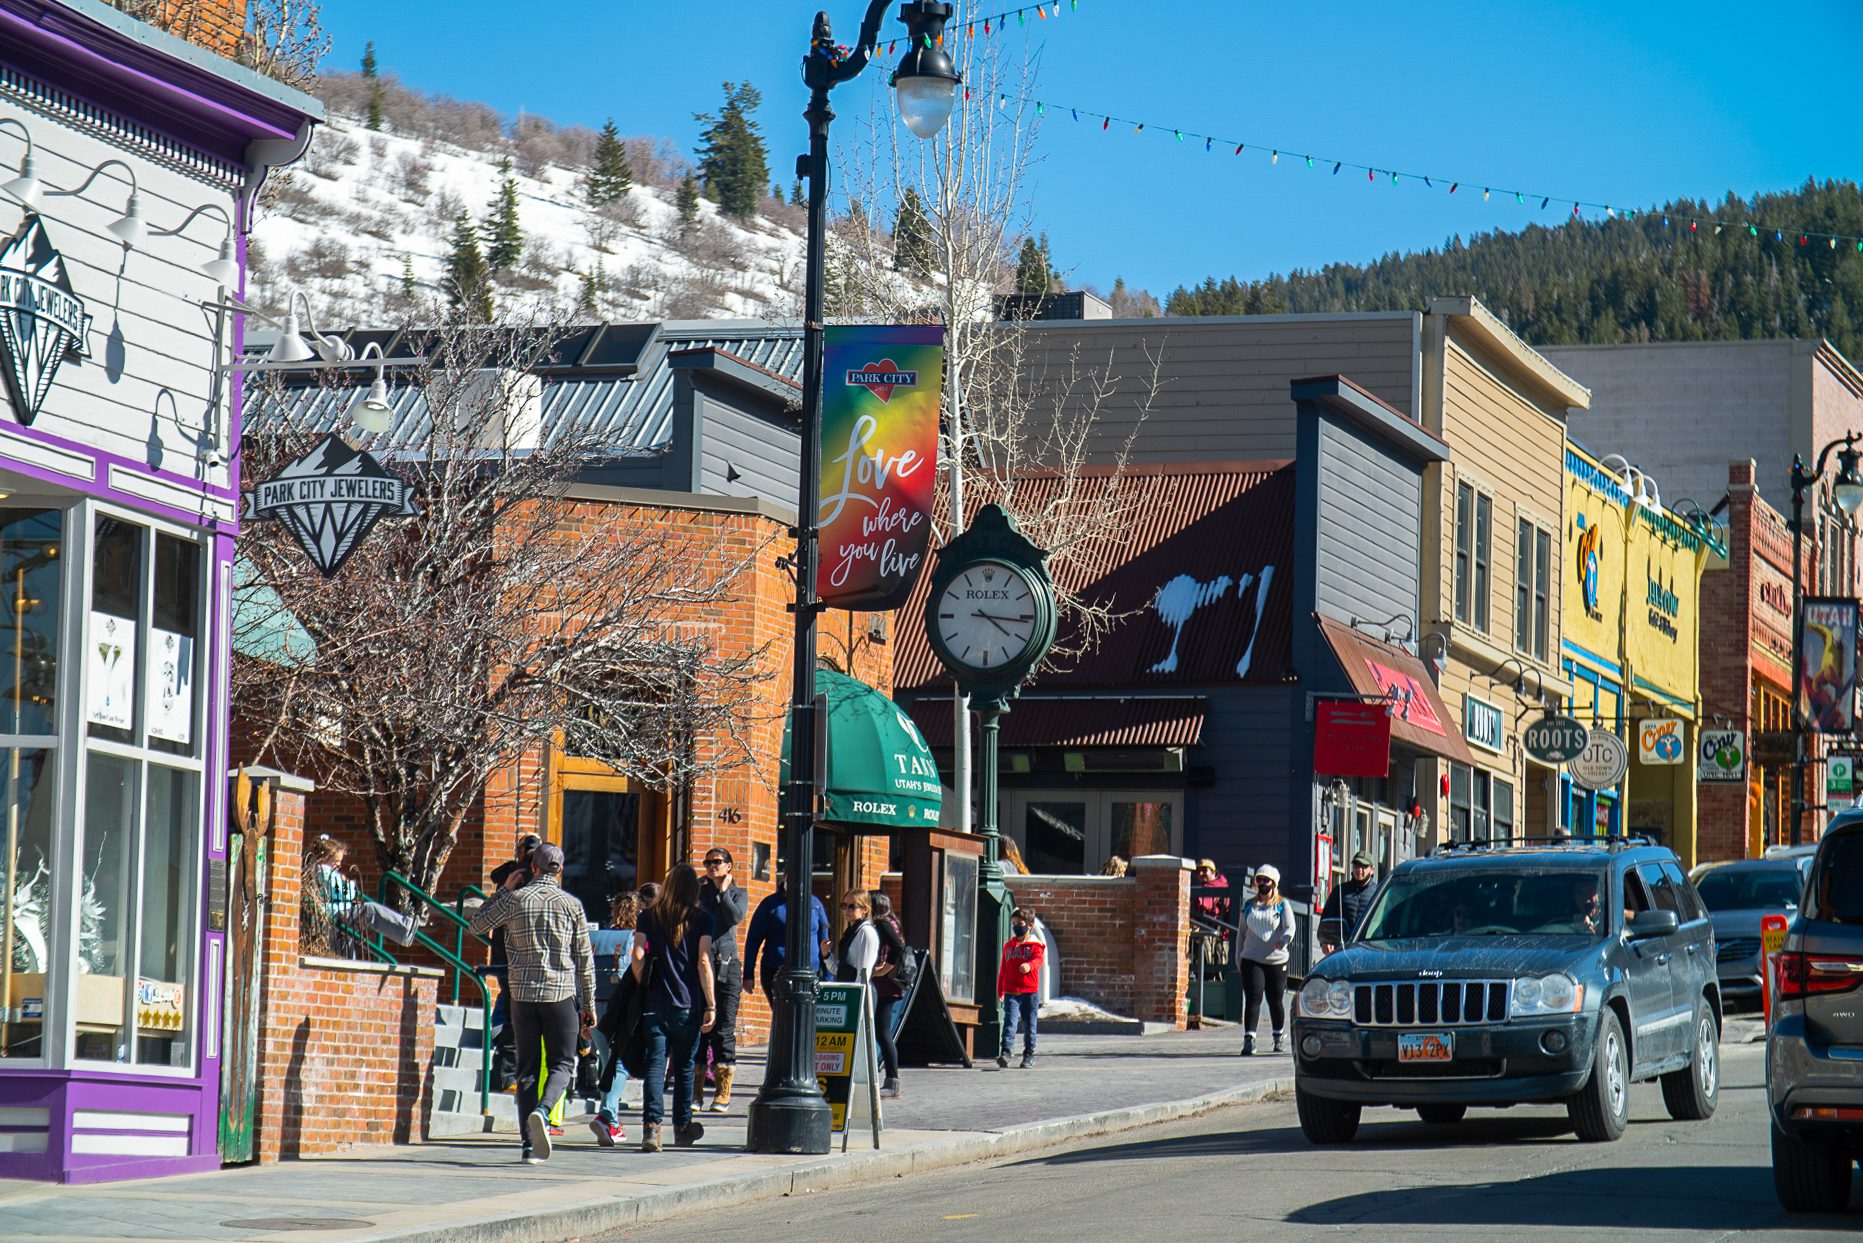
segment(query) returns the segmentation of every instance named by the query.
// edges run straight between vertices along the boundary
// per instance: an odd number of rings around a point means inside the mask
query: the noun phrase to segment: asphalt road
[[[1477,1110],[1455,1126],[1430,1127],[1397,1110],[1369,1111],[1353,1146],[1328,1149],[1309,1147],[1299,1130],[1291,1099],[1240,1107],[1027,1157],[898,1180],[867,1188],[784,1199],[681,1219],[610,1238],[760,1243],[775,1239],[842,1240],[1264,1238],[1282,1241],[1324,1237],[1591,1240],[1699,1240],[1750,1236],[1773,1240],[1855,1238],[1863,1228],[1863,1207],[1834,1218],[1789,1218],[1777,1205],[1771,1185],[1760,1045],[1724,1045],[1724,1081],[1717,1116],[1703,1124],[1670,1122],[1655,1084],[1634,1088],[1630,1131],[1615,1145],[1579,1144],[1558,1109]]]

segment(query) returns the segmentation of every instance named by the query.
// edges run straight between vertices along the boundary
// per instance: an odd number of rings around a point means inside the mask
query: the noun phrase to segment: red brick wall
[[[274,784],[275,826],[271,835],[267,923],[263,950],[257,1129],[259,1159],[264,1162],[328,1152],[350,1143],[403,1143],[421,1140],[431,1102],[430,1080],[438,980],[424,973],[313,965],[302,959],[299,946],[299,903],[304,814],[304,795]]]
[[[138,17],[156,27],[229,58],[235,56],[246,27],[248,0],[110,0],[113,6]]]

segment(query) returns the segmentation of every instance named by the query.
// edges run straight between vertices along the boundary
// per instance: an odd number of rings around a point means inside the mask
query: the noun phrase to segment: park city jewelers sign
[[[305,554],[326,577],[335,575],[381,517],[418,517],[407,482],[383,468],[371,454],[354,449],[333,433],[273,478],[256,485],[249,501],[248,519],[282,521]]]
[[[85,358],[91,317],[73,291],[63,257],[54,249],[40,216],[28,211],[15,234],[0,249],[0,372],[21,424],[32,424],[64,360]]]
[[[928,558],[936,470],[944,332],[939,326],[842,326],[825,329],[821,432],[822,485],[818,521],[820,530],[816,590],[824,606],[869,611],[895,610],[906,602]]]

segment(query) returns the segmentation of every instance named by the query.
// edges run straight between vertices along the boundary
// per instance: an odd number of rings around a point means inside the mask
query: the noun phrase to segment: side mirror
[[[1679,927],[1679,918],[1676,912],[1664,909],[1651,909],[1638,912],[1630,921],[1629,934],[1632,939],[1644,939],[1664,936],[1675,933]]]

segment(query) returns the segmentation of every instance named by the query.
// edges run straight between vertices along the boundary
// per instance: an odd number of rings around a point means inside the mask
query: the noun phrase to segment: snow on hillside
[[[482,225],[502,179],[503,151],[471,150],[436,140],[366,130],[357,118],[334,115],[260,212],[252,234],[250,297],[256,306],[282,309],[296,289],[308,296],[319,327],[390,323],[440,295],[455,218],[462,207]],[[495,278],[498,309],[589,318],[581,304],[587,275],[597,276],[597,313],[608,320],[722,317],[787,317],[799,313],[804,245],[801,210],[770,202],[767,215],[745,222],[731,221],[703,202],[699,226],[682,234],[671,186],[636,184],[623,201],[596,214],[582,198],[582,169],[533,162],[530,170],[514,169],[524,247],[520,262]],[[411,271],[415,297],[405,294]]]

